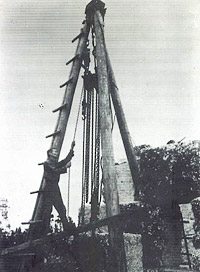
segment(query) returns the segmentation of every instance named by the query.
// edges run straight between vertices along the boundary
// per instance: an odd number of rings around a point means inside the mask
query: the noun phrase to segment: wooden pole
[[[82,30],[83,34],[80,38],[77,47],[75,55],[80,57],[75,58],[72,65],[69,78],[71,79],[66,88],[64,95],[63,102],[66,106],[60,110],[55,130],[55,132],[60,131],[59,133],[55,133],[52,139],[51,147],[57,150],[58,157],[57,159],[58,161],[66,129],[70,113],[74,95],[81,67],[83,53],[86,47],[87,39],[88,41],[89,28],[90,28],[86,22]],[[39,193],[36,202],[32,218],[32,222],[33,221],[43,220],[43,223],[33,224],[35,225],[30,225],[29,232],[29,239],[35,239],[44,235],[47,229],[46,223],[47,219],[50,215],[51,211],[51,207],[48,207],[48,205],[45,201],[45,194],[49,194],[46,189],[47,185],[43,176],[41,183],[39,191],[44,193]]]
[[[102,151],[103,171],[103,177],[105,192],[106,208],[107,216],[109,217],[120,213],[119,204],[119,200],[116,181],[115,167],[113,147],[112,136],[111,127],[112,129],[111,114],[109,100],[109,89],[108,85],[109,83],[107,67],[107,63],[106,52],[104,43],[103,28],[103,19],[101,13],[97,10],[94,14],[94,26],[96,38],[96,48],[97,68],[100,109],[100,118],[101,140]],[[124,246],[123,233],[118,224],[111,224],[109,227],[109,236],[110,250],[111,266],[109,271],[122,272],[126,272],[127,270]]]
[[[131,136],[128,127],[120,97],[119,91],[116,82],[114,74],[109,57],[107,52],[107,57],[109,74],[112,99],[117,119],[120,132],[124,146],[128,161],[131,174],[134,183],[135,191],[135,200],[138,200],[139,196],[140,185],[139,182],[139,177],[140,173],[139,168],[137,161],[136,156],[132,142]]]

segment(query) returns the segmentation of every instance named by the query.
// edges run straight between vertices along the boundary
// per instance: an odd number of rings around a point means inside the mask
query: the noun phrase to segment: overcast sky
[[[73,57],[76,45],[70,42],[79,32],[84,15],[85,6],[88,1],[56,0],[9,0],[5,1],[0,0],[0,71],[1,75],[0,88],[0,113],[1,135],[0,139],[1,161],[0,181],[1,187],[1,197],[8,198],[10,207],[9,214],[12,227],[19,226],[22,221],[27,221],[31,218],[36,196],[28,193],[37,190],[41,181],[43,169],[36,164],[46,159],[46,150],[50,147],[51,140],[44,137],[53,132],[57,118],[57,114],[51,112],[62,103],[63,91],[58,87],[68,79],[70,67],[65,66],[66,61]],[[110,0],[106,2],[107,10],[105,21],[105,29],[107,45],[120,92],[129,127],[133,139],[136,144],[164,145],[170,139],[179,140],[185,137],[189,140],[195,140],[200,138],[200,8],[200,1],[189,0],[124,0],[116,1]],[[81,176],[76,174],[81,170],[81,121],[80,121],[71,178],[72,186],[72,192],[70,202],[70,214],[76,220],[80,199]],[[62,152],[62,158],[68,151],[71,143],[81,87],[81,81],[78,86]],[[116,126],[113,136],[116,160],[125,157]],[[67,176],[63,176],[60,183],[66,199],[66,188]],[[44,108],[39,107],[40,103],[44,104]]]

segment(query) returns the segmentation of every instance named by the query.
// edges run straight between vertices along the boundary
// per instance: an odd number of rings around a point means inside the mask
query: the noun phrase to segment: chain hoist
[[[79,223],[84,225],[85,207],[86,203],[88,203],[90,197],[91,209],[91,220],[96,220],[98,215],[99,202],[100,196],[99,198],[100,185],[99,187],[100,173],[100,126],[99,103],[98,87],[97,76],[96,59],[95,34],[92,28],[92,41],[93,49],[92,53],[94,58],[94,67],[95,73],[91,73],[89,69],[90,58],[89,54],[90,50],[88,48],[84,55],[87,60],[83,60],[83,67],[85,70],[83,77],[83,81],[84,91],[82,103],[83,134],[83,155],[82,178],[82,190],[81,213]]]

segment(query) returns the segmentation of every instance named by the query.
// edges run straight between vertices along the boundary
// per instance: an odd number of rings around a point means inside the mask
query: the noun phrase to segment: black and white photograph
[[[0,0],[0,166],[0,272],[191,272],[200,271],[200,2],[196,0],[48,0]]]

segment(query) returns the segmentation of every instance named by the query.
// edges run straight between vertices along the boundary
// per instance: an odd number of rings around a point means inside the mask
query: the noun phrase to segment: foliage
[[[20,244],[24,242],[25,242],[27,234],[27,230],[23,231],[22,232],[21,228],[16,228],[16,230],[9,231],[9,232],[1,228],[0,231],[0,250]],[[20,258],[14,257],[3,257],[0,265],[0,269],[7,272],[15,272],[17,267],[20,265]],[[3,269],[2,267],[3,265]]]
[[[56,271],[63,272],[67,271],[74,272],[79,271],[83,272],[96,271],[110,271],[106,269],[107,263],[108,245],[108,240],[106,236],[96,235],[95,237],[88,234],[83,234],[76,237],[71,236],[71,237],[67,239],[57,240],[43,246],[43,255],[44,259],[36,258],[33,267],[33,271],[41,271],[45,272],[52,271]]]
[[[188,203],[196,197],[200,195],[200,152],[193,143],[182,143],[180,144],[171,144],[161,147],[153,148],[149,146],[140,146],[140,158],[141,180],[141,191],[143,200],[148,203],[164,205],[175,199],[179,204]]]

